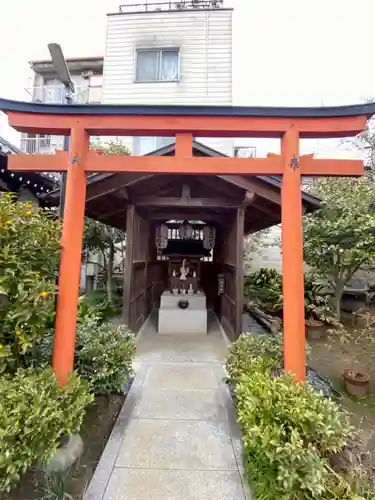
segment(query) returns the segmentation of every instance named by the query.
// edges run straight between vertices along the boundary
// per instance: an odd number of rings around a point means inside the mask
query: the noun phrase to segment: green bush
[[[80,376],[90,382],[96,394],[113,393],[119,393],[123,391],[132,373],[132,364],[135,352],[134,335],[123,326],[119,326],[107,324],[100,324],[94,321],[89,321],[78,326],[75,356],[75,367]]]
[[[264,307],[277,313],[281,312],[283,307],[282,286],[282,275],[274,269],[261,268],[260,270],[251,274],[245,278],[244,292],[247,297],[254,300],[262,307]]]
[[[88,384],[75,375],[72,375],[65,389],[60,389],[51,370],[46,368],[37,370],[31,369],[19,369],[11,378],[4,375],[0,382],[0,491],[9,491],[19,480],[23,473],[33,465],[47,462],[59,445],[60,436],[78,432],[82,423],[86,407],[92,400]]]
[[[50,213],[28,203],[21,203],[16,201],[14,195],[6,194],[0,197],[0,293],[1,297],[0,312],[0,372],[14,372],[17,368],[25,366],[25,359],[42,340],[52,327],[54,316],[54,298],[56,290],[55,284],[60,250],[60,222],[53,217]]]
[[[331,476],[327,458],[331,455],[340,452],[351,435],[351,429],[348,416],[332,401],[313,391],[305,384],[297,383],[289,376],[273,377],[267,372],[255,371],[249,375],[243,376],[236,386],[238,420],[243,430],[245,468],[250,479],[256,500],[271,500],[284,498],[289,500],[335,498],[325,496]]]
[[[78,323],[84,323],[88,319],[95,319],[102,322],[110,319],[120,314],[121,312],[121,298],[116,294],[114,294],[112,303],[108,301],[106,292],[102,290],[98,290],[87,295],[83,295],[79,298],[78,309]]]
[[[242,334],[230,347],[226,362],[226,368],[229,378],[233,381],[237,381],[243,374],[250,374],[255,370],[266,371],[273,368],[281,368],[283,360],[283,342],[281,334],[273,335],[250,335]]]
[[[337,319],[331,299],[328,294],[324,293],[324,285],[318,282],[310,275],[305,275],[304,280],[304,293],[305,315],[305,319],[313,319],[321,321],[327,324],[333,325],[337,325]]]
[[[95,317],[91,318],[87,317],[85,322],[77,325],[77,332],[75,350],[75,369],[78,375],[89,382],[95,394],[122,393],[133,372],[132,364],[136,350],[134,336],[126,327],[98,322]],[[38,351],[38,355],[35,359],[35,363],[51,363],[52,356],[53,338],[52,334],[43,342]]]

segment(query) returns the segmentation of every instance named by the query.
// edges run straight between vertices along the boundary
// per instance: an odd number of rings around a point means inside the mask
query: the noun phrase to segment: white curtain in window
[[[172,137],[139,136],[141,137],[133,137],[133,155],[145,155],[175,142],[175,139]]]
[[[158,149],[169,145],[175,142],[175,139],[172,137],[156,137],[156,148]]]
[[[137,81],[153,81],[158,79],[158,66],[157,62],[158,58],[158,55],[156,51],[139,51],[137,55]]]
[[[178,51],[162,51],[161,68],[161,80],[165,81],[174,80],[178,79]]]
[[[133,154],[138,155],[144,155],[149,153],[155,150],[156,148],[155,141],[155,137],[142,136],[140,137],[134,137],[133,142]]]

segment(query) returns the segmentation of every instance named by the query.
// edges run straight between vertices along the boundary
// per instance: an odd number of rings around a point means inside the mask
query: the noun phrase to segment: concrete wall
[[[262,239],[263,245],[259,246],[259,250],[250,254],[250,264],[247,272],[254,272],[262,268],[273,268],[281,272],[282,268],[281,249],[278,243],[281,238],[281,224],[273,227],[267,232],[266,232]]]

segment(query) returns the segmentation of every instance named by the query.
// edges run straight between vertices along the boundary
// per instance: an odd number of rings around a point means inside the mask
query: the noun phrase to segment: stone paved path
[[[158,336],[151,321],[138,340],[137,375],[98,466],[84,500],[248,500],[250,497],[244,485],[241,462],[241,443],[228,390],[223,382],[224,373],[222,365],[228,347],[215,320],[211,318],[208,336]]]

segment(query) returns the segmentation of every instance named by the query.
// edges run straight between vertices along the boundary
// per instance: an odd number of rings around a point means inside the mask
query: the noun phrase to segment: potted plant
[[[245,282],[245,295],[259,304],[259,308],[263,310],[266,314],[280,316],[282,311],[283,304],[282,295],[282,277],[280,273],[274,269],[263,268],[246,277]]]
[[[323,295],[323,285],[313,282],[310,277],[305,277],[305,323],[306,335],[309,340],[317,340],[325,337],[327,333],[328,327],[336,324],[336,319],[329,302],[329,298],[327,295]]]
[[[369,388],[370,378],[367,373],[355,370],[344,370],[343,375],[344,383],[346,391],[349,395],[359,397],[363,397],[367,396],[369,392]]]

